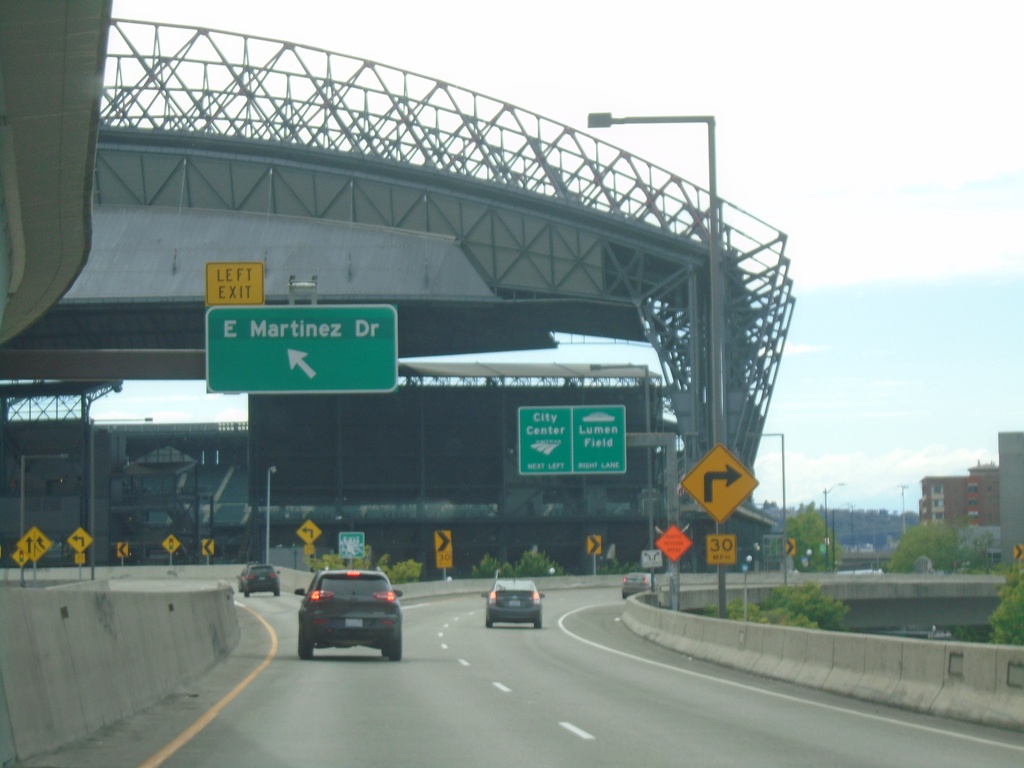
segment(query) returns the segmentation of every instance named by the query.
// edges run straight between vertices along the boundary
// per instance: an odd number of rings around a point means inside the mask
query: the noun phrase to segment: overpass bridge
[[[400,312],[399,347],[402,358],[552,347],[556,332],[649,342],[659,355],[668,398],[692,457],[710,450],[710,243],[718,243],[724,269],[726,443],[746,463],[754,462],[794,306],[785,234],[721,199],[714,232],[710,193],[677,175],[577,130],[498,100],[421,74],[322,50],[213,30],[113,20],[109,27],[92,174],[92,238],[88,261],[61,301],[0,348],[4,377],[18,379],[202,378],[205,262],[251,260],[265,262],[268,304],[286,303],[293,283],[315,282],[318,303],[391,302]]]

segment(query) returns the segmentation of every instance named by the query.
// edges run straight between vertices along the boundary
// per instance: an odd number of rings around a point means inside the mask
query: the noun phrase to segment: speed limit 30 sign
[[[706,541],[707,559],[707,565],[736,565],[736,536],[733,534],[709,534]]]

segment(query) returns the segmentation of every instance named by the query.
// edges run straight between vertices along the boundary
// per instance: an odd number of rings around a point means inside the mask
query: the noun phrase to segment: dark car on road
[[[622,598],[624,599],[634,594],[650,591],[652,588],[652,577],[647,573],[635,572],[625,574],[622,583]]]
[[[401,591],[393,588],[387,576],[382,571],[349,569],[326,569],[317,572],[307,590],[296,590],[296,594],[304,596],[298,615],[298,656],[304,660],[312,659],[315,648],[344,648],[363,646],[379,649],[389,660],[398,661],[402,659],[402,611],[399,599]]]
[[[239,590],[245,597],[249,597],[252,593],[261,592],[271,592],[276,596],[280,596],[280,583],[276,569],[270,564],[248,564],[243,570],[239,577]]]
[[[485,618],[485,626],[490,629],[496,623],[532,623],[536,629],[542,628],[542,610],[541,599],[544,595],[540,593],[532,580],[513,578],[498,578],[494,583],[490,591],[482,594],[487,600]]]

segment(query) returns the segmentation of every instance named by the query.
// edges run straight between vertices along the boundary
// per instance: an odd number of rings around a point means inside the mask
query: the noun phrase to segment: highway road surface
[[[301,662],[296,654],[298,596],[237,596],[244,637],[234,654],[199,684],[73,748],[23,763],[38,768],[111,768],[115,766],[165,766],[169,768],[333,766],[550,766],[554,767],[777,766],[980,768],[1024,766],[1024,734],[978,727],[849,700],[725,670],[652,645],[628,632],[619,619],[624,606],[617,589],[552,590],[544,599],[544,629],[514,624],[484,628],[484,599],[474,595],[405,602],[404,659],[396,664],[370,649],[318,651],[312,661]]]

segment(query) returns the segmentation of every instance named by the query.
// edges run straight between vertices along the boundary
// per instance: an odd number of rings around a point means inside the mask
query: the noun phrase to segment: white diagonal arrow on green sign
[[[391,392],[396,388],[398,379],[397,312],[391,305],[332,306],[216,306],[208,309],[206,317],[207,387],[212,392],[315,393],[354,392]]]

